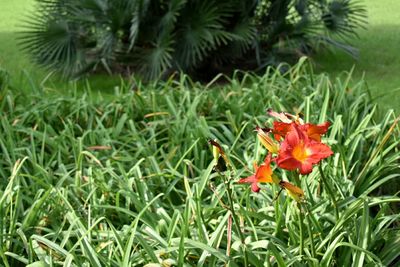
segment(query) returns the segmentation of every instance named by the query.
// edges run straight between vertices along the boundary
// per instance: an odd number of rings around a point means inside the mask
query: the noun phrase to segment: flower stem
[[[321,179],[323,183],[325,186],[326,190],[332,201],[334,207],[335,213],[335,217],[337,221],[339,219],[339,215],[337,203],[330,184],[327,180],[323,171],[321,165],[318,165],[319,170],[321,177]]]
[[[314,243],[314,238],[311,226],[312,224],[311,216],[312,216],[311,212],[308,208],[307,203],[302,203],[305,208],[306,212],[307,211],[306,215],[307,223],[307,227],[308,233],[310,237],[311,241],[310,243],[311,247],[311,256],[315,258],[316,257],[316,253]]]
[[[301,181],[299,175],[299,173],[295,172],[294,174],[294,178],[296,186],[300,188],[301,188]]]
[[[225,185],[228,197],[229,205],[229,209],[231,213],[234,223],[237,232],[238,232],[241,242],[241,246],[244,256],[244,266],[247,267],[248,265],[248,258],[245,243],[245,239],[243,234],[240,228],[239,220],[237,215],[234,209],[234,204],[232,195],[232,191],[230,187],[230,179],[229,179],[224,175],[220,173],[218,174],[223,178]]]
[[[298,202],[299,215],[299,219],[300,223],[299,222],[300,238],[300,242],[299,253],[302,257],[303,256],[304,250],[304,228],[303,215],[300,202],[299,204]]]
[[[300,239],[299,253],[302,257],[304,253],[304,219],[300,201],[299,203],[298,201],[297,206],[299,210],[299,221]],[[297,187],[301,188],[301,182],[299,173],[295,172],[294,175],[294,180]]]

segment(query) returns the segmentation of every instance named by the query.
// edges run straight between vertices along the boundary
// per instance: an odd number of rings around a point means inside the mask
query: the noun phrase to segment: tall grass
[[[82,95],[72,91],[62,96],[48,94],[42,90],[29,95],[3,88],[0,97],[0,148],[3,156],[0,160],[0,258],[4,266],[142,266],[215,266],[223,265],[242,266],[245,252],[251,266],[394,266],[400,255],[400,243],[398,199],[399,159],[399,130],[392,110],[383,115],[372,105],[362,82],[350,87],[351,74],[347,79],[331,81],[324,75],[315,76],[304,62],[284,74],[271,69],[262,77],[239,73],[225,84],[204,86],[193,82],[187,77],[143,86],[139,83],[136,90],[131,92],[129,84],[121,84],[112,99],[92,95],[90,88]],[[276,110],[302,114],[307,122],[331,121],[332,125],[326,140],[336,154],[322,165],[321,173],[317,169],[301,181],[306,193],[306,202],[300,209],[283,193],[273,202],[279,188],[265,186],[260,194],[254,194],[246,187],[236,183],[238,178],[250,175],[252,162],[263,157],[264,153],[253,132],[255,125],[261,126],[270,120],[264,110],[270,107]],[[207,138],[217,139],[223,145],[235,167],[229,184],[233,191],[234,208],[239,218],[239,225],[233,226],[225,183],[213,170],[212,154],[207,144]],[[320,179],[322,173],[331,182],[339,217],[335,217],[335,207]],[[239,231],[245,236],[243,252]]]

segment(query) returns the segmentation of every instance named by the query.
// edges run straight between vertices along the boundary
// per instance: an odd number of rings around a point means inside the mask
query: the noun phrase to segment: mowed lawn
[[[24,75],[23,70],[35,74],[30,77],[40,77],[46,74],[44,72],[39,71],[37,67],[30,63],[29,59],[26,55],[22,53],[17,45],[17,39],[18,32],[22,30],[22,24],[25,17],[33,12],[34,0],[1,0],[0,3],[0,68],[6,69],[11,75],[14,82],[20,80],[21,76],[19,75]]]
[[[359,39],[351,41],[354,45],[360,49],[360,58],[356,60],[339,51],[323,53],[315,57],[317,72],[327,72],[336,77],[343,71],[349,71],[354,65],[354,82],[364,77],[374,97],[383,107],[399,109],[397,104],[400,100],[400,54],[400,11],[400,1],[394,0],[366,0],[362,2],[367,6],[369,23],[366,30],[361,30]],[[45,78],[47,73],[30,63],[29,58],[19,50],[16,40],[21,23],[25,16],[33,12],[34,0],[0,0],[0,68],[4,68],[11,73],[14,84],[18,86],[23,86],[30,82],[25,76],[24,71],[30,73],[29,77],[39,83]],[[112,87],[119,83],[119,79],[111,79],[100,76],[93,78],[95,86]]]
[[[360,38],[351,42],[360,50],[359,60],[355,60],[343,53],[325,53],[316,57],[315,61],[318,67],[319,72],[324,71],[336,76],[344,70],[350,70],[354,65],[354,79],[355,81],[364,76],[367,83],[374,97],[377,97],[377,101],[385,107],[394,108],[399,112],[400,92],[400,7],[400,1],[396,0],[382,0],[378,1],[372,0],[361,1],[366,5],[368,13],[368,22],[367,29],[359,32]]]
[[[48,71],[41,68],[32,63],[28,55],[19,48],[17,39],[23,29],[24,22],[30,14],[31,16],[35,9],[35,0],[0,0],[0,69],[5,69],[10,75],[11,85],[16,88],[22,89],[26,92],[45,81],[46,88],[52,91],[55,90],[62,92],[75,87],[74,83],[69,83],[54,74],[49,75]],[[115,86],[120,85],[120,77],[116,76],[112,77],[105,75],[95,75],[90,78],[90,83],[95,91],[100,91],[108,93],[112,93]],[[82,87],[86,86],[86,82],[82,81]]]

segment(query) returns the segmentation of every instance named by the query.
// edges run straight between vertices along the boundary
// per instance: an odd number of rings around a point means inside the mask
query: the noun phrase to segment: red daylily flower
[[[304,175],[310,173],[312,170],[313,165],[319,163],[321,160],[330,156],[333,154],[332,150],[326,145],[322,143],[316,141],[309,137],[307,133],[301,129],[302,125],[298,125],[294,123],[291,126],[291,130],[287,133],[285,138],[281,145],[281,147],[277,158],[276,159],[278,166],[284,169],[291,170],[299,169],[300,173]]]
[[[276,140],[279,141],[286,136],[286,134],[290,131],[292,123],[295,123],[293,122],[289,123],[273,121],[273,127],[272,131]]]
[[[270,116],[274,117],[280,120],[273,123],[274,127],[272,131],[276,140],[279,141],[283,138],[285,138],[286,134],[291,130],[291,124],[295,124],[299,125],[301,130],[305,132],[308,136],[310,138],[316,141],[320,142],[321,138],[321,135],[325,134],[330,126],[330,122],[325,122],[317,125],[309,123],[304,123],[304,121],[298,116],[293,115],[288,113],[279,113],[272,110],[268,108],[267,112]]]
[[[300,129],[305,132],[309,138],[318,142],[322,141],[321,140],[321,135],[325,134],[327,132],[330,125],[330,123],[329,122],[325,122],[317,125],[309,123],[308,123],[301,125],[300,124]]]
[[[296,124],[299,126],[300,130],[306,133],[309,138],[318,142],[322,141],[321,140],[321,135],[325,134],[328,130],[330,124],[329,122],[325,122],[317,125],[310,123],[303,124],[299,124],[295,122],[290,123],[280,122],[276,122],[276,121],[273,123],[274,127],[272,131],[276,140],[281,140],[281,138],[285,138],[286,134],[291,130],[291,126],[292,124]]]
[[[259,166],[258,167],[256,163],[254,164],[255,174],[250,176],[246,178],[243,178],[238,181],[238,183],[247,183],[251,184],[251,190],[254,192],[259,192],[260,190],[260,186],[259,188],[258,183],[271,183],[273,182],[272,177],[272,170],[270,165],[271,161],[271,155],[269,154],[266,158],[264,162]]]

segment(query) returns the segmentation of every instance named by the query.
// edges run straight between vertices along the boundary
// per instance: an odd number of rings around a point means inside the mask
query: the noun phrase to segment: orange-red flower
[[[330,124],[329,122],[325,122],[317,125],[311,123],[299,124],[295,122],[288,123],[275,121],[274,124],[273,122],[274,127],[272,131],[276,140],[280,141],[283,137],[284,139],[286,135],[291,129],[291,125],[296,123],[299,127],[299,129],[306,133],[309,138],[316,141],[320,142],[321,140],[321,135],[325,134],[328,130]]]
[[[243,178],[238,181],[238,183],[247,183],[251,184],[251,190],[254,192],[259,192],[260,190],[260,186],[259,188],[258,183],[271,183],[273,182],[272,177],[272,173],[273,173],[270,165],[271,161],[271,155],[269,154],[266,158],[264,162],[259,166],[258,167],[256,163],[254,164],[255,174],[252,175],[246,178]]]
[[[300,124],[300,129],[305,132],[309,138],[318,142],[322,141],[321,140],[321,135],[325,134],[327,132],[330,125],[330,123],[329,122],[325,122],[317,125],[309,123],[308,123],[301,125]]]
[[[281,121],[274,121],[273,126],[272,133],[274,134],[274,138],[278,141],[285,137],[287,133],[291,130],[291,125],[296,124],[300,126],[300,130],[304,131],[310,139],[320,142],[321,140],[321,135],[325,134],[330,126],[330,122],[325,122],[317,125],[309,123],[304,123],[304,121],[298,116],[293,115],[288,113],[279,113],[272,110],[268,108],[267,113],[271,116],[276,118]]]
[[[322,143],[316,141],[309,137],[305,129],[295,123],[292,123],[290,131],[286,135],[284,140],[281,145],[279,153],[276,161],[279,167],[284,169],[291,170],[299,169],[300,173],[304,175],[310,173],[312,170],[313,165],[319,163],[321,160],[330,156],[333,154],[332,150],[326,145]]]
[[[290,130],[291,126],[294,122],[289,123],[273,121],[273,127],[272,131],[276,140],[279,141],[286,136],[286,135]]]

